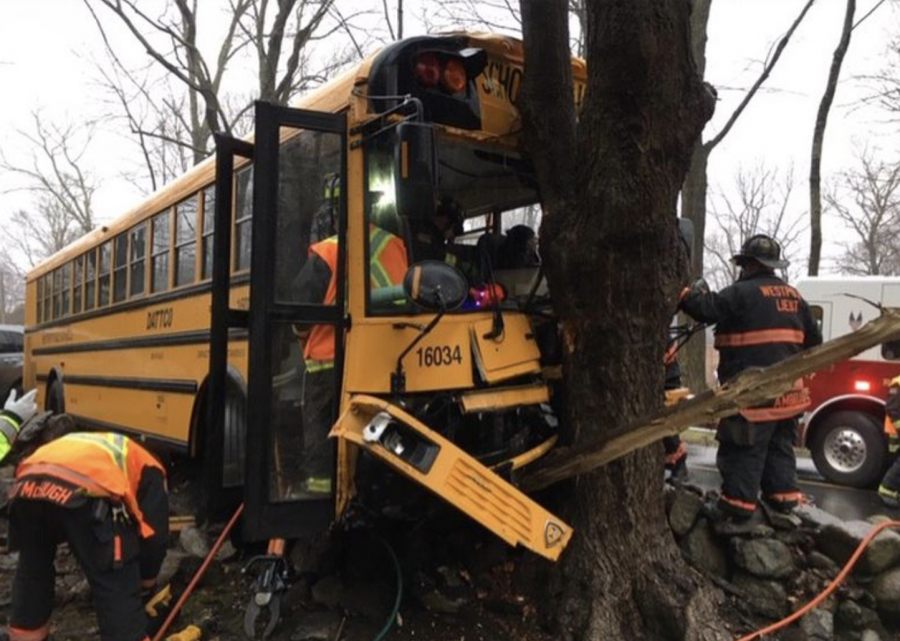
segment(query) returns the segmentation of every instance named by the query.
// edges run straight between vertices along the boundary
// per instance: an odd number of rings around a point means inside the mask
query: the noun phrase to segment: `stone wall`
[[[789,516],[763,507],[747,523],[726,520],[713,506],[717,497],[714,493],[703,494],[692,488],[668,488],[666,501],[669,524],[680,547],[689,563],[720,586],[741,618],[742,627],[767,624],[781,619],[805,605],[827,588],[874,525],[889,518],[878,516],[866,521],[845,522],[813,506],[803,505]],[[792,641],[886,641],[900,638],[900,534],[886,529],[875,538],[855,565],[852,572],[836,591],[808,614],[775,637]]]

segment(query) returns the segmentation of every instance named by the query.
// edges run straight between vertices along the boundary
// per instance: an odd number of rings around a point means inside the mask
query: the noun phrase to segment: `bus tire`
[[[835,412],[824,419],[815,432],[810,444],[810,449],[815,466],[821,475],[834,484],[863,488],[872,486],[880,480],[885,468],[887,457],[887,446],[881,427],[873,416],[864,412],[843,410]]]
[[[47,389],[47,396],[45,405],[45,409],[56,414],[63,414],[65,411],[65,400],[62,382],[58,379],[53,379],[50,383]]]

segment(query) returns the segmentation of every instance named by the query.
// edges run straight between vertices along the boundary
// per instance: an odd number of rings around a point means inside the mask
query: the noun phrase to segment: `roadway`
[[[900,510],[893,510],[884,506],[873,489],[864,490],[833,485],[818,474],[811,459],[807,457],[798,455],[797,467],[800,490],[813,498],[816,506],[844,520],[860,520],[876,514],[885,514],[895,518],[900,517]],[[693,443],[688,443],[688,465],[690,476],[689,482],[699,486],[704,489],[719,489],[721,480],[715,464],[716,447]]]

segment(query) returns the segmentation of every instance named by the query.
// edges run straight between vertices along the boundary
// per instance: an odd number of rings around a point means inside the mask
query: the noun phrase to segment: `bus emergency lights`
[[[415,63],[415,75],[418,82],[426,88],[435,88],[439,86],[445,93],[454,94],[464,91],[468,82],[468,73],[464,61],[458,56],[441,52],[428,51],[418,54]]]
[[[854,390],[858,392],[869,392],[871,389],[871,385],[869,381],[863,380],[855,380],[854,383]]]

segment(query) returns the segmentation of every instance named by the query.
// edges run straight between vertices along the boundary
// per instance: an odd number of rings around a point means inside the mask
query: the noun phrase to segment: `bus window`
[[[105,306],[109,304],[110,300],[110,291],[112,248],[112,241],[109,241],[100,246],[99,271],[99,306]]]
[[[144,293],[145,283],[146,228],[146,224],[141,224],[130,231],[130,286],[129,297],[139,296]]]
[[[84,269],[83,271],[84,260],[84,256],[78,256],[74,262],[74,275],[73,298],[73,314],[79,314],[82,310],[82,303],[83,285]]]
[[[819,331],[824,337],[823,330],[824,310],[822,306],[812,304],[809,306],[811,314],[817,325]]]
[[[52,276],[48,274],[43,277],[44,285],[44,305],[42,321],[46,322],[51,319],[52,297]]]
[[[209,279],[212,275],[213,247],[215,212],[215,187],[211,186],[203,190],[203,213],[202,236],[202,264],[201,279]]]
[[[61,316],[67,316],[70,314],[71,280],[72,267],[71,263],[66,263],[61,269],[62,276],[61,279],[62,294],[61,301]]]
[[[97,274],[96,263],[96,251],[92,250],[86,255],[85,276],[85,297],[84,308],[87,312],[95,307],[96,286],[96,278]]]
[[[312,251],[316,255],[315,264],[325,265],[324,257],[328,245],[336,246],[335,228],[321,241],[310,243],[311,233],[316,220],[339,210],[339,172],[341,160],[339,138],[327,133],[304,131],[283,144],[280,150],[280,168],[293,179],[279,181],[277,235],[275,273],[276,300],[280,302],[301,302],[309,304],[322,304],[326,291],[312,291],[312,280],[322,281],[312,277],[313,265],[307,266]],[[330,277],[330,264],[326,269]],[[323,250],[317,252],[315,246]],[[323,284],[328,285],[327,277]]]
[[[175,232],[175,287],[193,283],[196,275],[197,205],[197,197],[196,195],[176,205]]]
[[[900,360],[900,340],[896,341],[893,341],[882,344],[881,350],[882,356],[885,360],[891,360],[893,361]]]
[[[71,312],[70,301],[71,303],[72,263],[66,263],[61,269],[62,276],[61,279],[62,292],[61,303],[61,316],[68,316]]]
[[[369,141],[366,149],[367,189],[366,211],[369,223],[398,236],[405,242],[409,265],[422,260],[442,260],[457,267],[474,287],[483,284],[482,261],[473,240],[474,235],[489,231],[490,214],[527,206],[538,201],[536,186],[531,168],[516,153],[504,148],[441,137],[437,148],[439,167],[438,205],[431,219],[413,213],[397,221],[396,196],[393,175],[394,153],[394,133],[390,132]],[[382,292],[388,291],[376,281],[376,272],[370,270],[370,286],[369,309],[399,311],[396,301],[389,301],[386,307]],[[373,258],[376,244],[369,242],[369,268],[378,263]],[[462,310],[478,308],[464,305]]]
[[[36,322],[40,323],[43,319],[43,291],[44,279],[45,278],[41,277],[37,279],[36,285],[37,291],[36,301],[37,305],[36,318]]]
[[[170,230],[170,219],[169,210],[155,216],[152,220],[152,235],[153,239],[151,253],[151,293],[167,291],[169,280],[169,252]]]
[[[235,187],[236,195],[236,204],[234,238],[234,244],[236,248],[234,258],[234,272],[250,269],[251,237],[252,227],[251,223],[252,211],[252,165],[238,171],[236,175]]]
[[[125,300],[127,289],[127,259],[128,237],[126,233],[122,233],[114,239],[114,250],[113,289],[113,302],[119,302]]]
[[[54,320],[60,318],[62,313],[61,298],[62,291],[61,286],[61,270],[59,269],[53,271],[53,310],[52,317]]]

